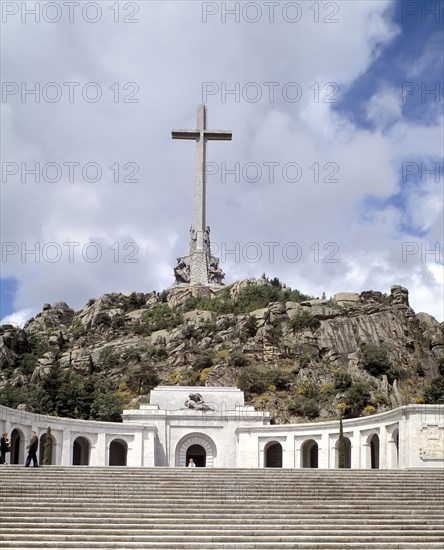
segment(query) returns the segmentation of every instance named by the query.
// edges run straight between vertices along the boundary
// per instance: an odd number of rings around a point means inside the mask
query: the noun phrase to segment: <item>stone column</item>
[[[60,465],[67,466],[72,464],[72,451],[71,436],[71,432],[69,428],[65,428],[62,432],[61,453],[61,458]]]

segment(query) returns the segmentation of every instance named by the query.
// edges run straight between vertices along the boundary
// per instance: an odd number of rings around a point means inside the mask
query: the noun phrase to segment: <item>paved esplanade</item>
[[[177,259],[178,264],[174,270],[175,274],[176,284],[195,285],[221,285],[224,274],[219,267],[219,260],[210,254],[210,230],[207,224],[207,200],[206,177],[206,141],[211,140],[232,140],[232,133],[228,131],[214,130],[208,130],[206,124],[206,106],[202,104],[198,107],[197,118],[197,128],[190,130],[172,130],[172,139],[196,140],[196,160],[194,194],[193,222],[190,231],[190,250],[188,255]]]

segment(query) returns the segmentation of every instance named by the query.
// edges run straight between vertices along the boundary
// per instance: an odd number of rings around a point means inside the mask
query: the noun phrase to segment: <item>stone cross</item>
[[[196,158],[195,175],[194,196],[193,229],[197,231],[205,231],[207,226],[207,215],[206,170],[206,142],[209,140],[232,140],[232,132],[216,130],[208,130],[206,127],[206,106],[202,104],[198,107],[197,118],[197,128],[192,130],[172,130],[172,139],[184,139],[196,141]]]
[[[206,142],[210,140],[232,140],[232,133],[228,131],[214,130],[208,130],[206,126],[206,106],[202,104],[198,107],[196,129],[189,130],[181,129],[172,131],[172,139],[196,140],[196,156],[194,194],[193,221],[191,228],[190,256],[179,259],[189,268],[189,281],[181,277],[179,281],[205,285],[211,282],[209,276],[210,264],[212,259],[209,254],[209,228],[207,224],[207,200],[206,177]],[[180,273],[184,271],[183,266]]]

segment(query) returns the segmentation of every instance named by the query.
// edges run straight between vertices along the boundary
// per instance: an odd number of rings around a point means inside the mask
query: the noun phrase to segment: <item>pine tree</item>
[[[46,465],[51,465],[52,461],[52,445],[53,445],[51,433],[51,428],[48,426],[44,443],[44,449],[43,464]]]
[[[345,440],[343,432],[343,424],[342,413],[340,416],[339,423],[340,421],[339,429],[338,452],[338,467],[340,468],[344,468],[346,467],[345,462],[345,455],[346,447]]]

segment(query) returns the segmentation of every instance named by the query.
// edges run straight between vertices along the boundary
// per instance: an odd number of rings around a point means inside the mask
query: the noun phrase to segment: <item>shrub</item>
[[[317,329],[320,325],[320,321],[313,316],[310,312],[304,310],[303,312],[296,316],[292,318],[289,322],[290,327],[294,333],[295,332],[305,329]]]
[[[320,388],[320,393],[324,398],[328,398],[334,395],[335,391],[335,387],[334,384],[330,383],[324,383]]]
[[[86,332],[85,328],[81,322],[77,321],[73,326],[71,329],[71,333],[73,337],[75,340],[85,335],[87,333]]]
[[[19,404],[23,403],[26,399],[26,395],[23,388],[16,387],[8,384],[1,388],[0,389],[0,405],[1,405],[15,409]]]
[[[126,376],[126,384],[129,390],[138,393],[136,394],[146,393],[155,387],[160,383],[160,380],[152,365],[139,365],[129,370]]]
[[[441,377],[436,378],[424,389],[423,394],[424,403],[431,404],[444,404],[444,376],[439,376]]]
[[[227,350],[221,350],[216,353],[216,359],[218,362],[223,361],[227,359],[229,354]]]
[[[165,347],[166,346],[160,346],[148,345],[146,351],[148,358],[153,358],[162,359],[168,357],[168,353]]]
[[[239,367],[243,367],[247,365],[248,365],[249,361],[248,358],[241,352],[239,351],[235,351],[231,353],[229,360],[229,364],[233,366]]]
[[[385,374],[388,375],[393,367],[388,357],[388,353],[386,347],[372,344],[364,344],[361,349],[364,369],[370,374],[375,377],[380,377]]]
[[[213,366],[213,360],[211,355],[207,352],[203,352],[196,358],[192,364],[192,368],[194,371],[198,371],[199,373],[204,369],[209,368]]]
[[[249,316],[243,327],[242,331],[243,335],[247,338],[252,338],[256,335],[258,328],[258,322],[255,316]]]
[[[344,400],[347,406],[347,408],[344,415],[348,418],[356,417],[360,415],[365,407],[370,404],[370,390],[368,386],[364,383],[360,382],[356,382],[351,385],[346,391]]]
[[[340,391],[344,391],[348,389],[352,384],[352,378],[351,374],[346,371],[342,370],[339,370],[335,372],[334,377],[334,388]]]
[[[275,389],[282,390],[286,390],[288,385],[292,382],[292,377],[289,372],[282,369],[276,368],[270,371],[269,379],[271,384],[277,388]]]
[[[211,371],[211,367],[209,367],[203,369],[200,374],[200,381],[203,385],[205,383]]]
[[[363,410],[364,414],[369,415],[374,414],[376,412],[376,408],[375,407],[371,405],[367,405]]]
[[[91,407],[91,419],[95,420],[110,421],[121,421],[121,414],[123,410],[123,398],[116,393],[110,393],[106,394],[101,394],[96,397]]]
[[[247,394],[253,394],[251,393],[261,394],[265,392],[270,383],[267,370],[263,368],[250,366],[243,369],[238,381],[238,387]]]
[[[136,334],[149,335],[153,332],[160,330],[175,328],[183,322],[183,317],[181,312],[174,308],[170,308],[167,304],[158,303],[144,312],[141,317],[140,321],[136,321],[133,326],[133,330]]]
[[[194,371],[192,369],[186,370],[188,371],[183,372],[181,377],[180,384],[181,385],[189,386],[193,386],[200,385],[200,372]]]
[[[312,399],[318,399],[319,397],[320,389],[318,385],[316,383],[312,382],[307,382],[298,387],[298,394]]]
[[[319,416],[319,406],[316,400],[312,398],[308,398],[302,395],[295,398],[288,406],[288,411],[292,414],[309,418],[311,419]]]
[[[139,294],[135,292],[132,292],[124,305],[124,312],[127,313],[141,308],[145,303],[145,298],[143,294]]]
[[[102,350],[99,356],[99,368],[106,370],[111,369],[119,364],[120,359],[120,355],[113,347],[109,346]]]

